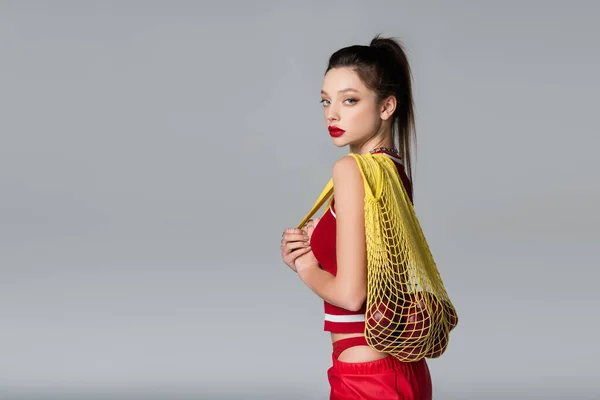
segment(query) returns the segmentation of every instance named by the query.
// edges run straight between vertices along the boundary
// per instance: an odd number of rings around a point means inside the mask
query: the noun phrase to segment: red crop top
[[[335,200],[333,199],[331,204],[323,215],[313,233],[310,241],[313,253],[323,269],[336,276],[337,269],[336,248],[336,217],[334,205]],[[333,305],[325,301],[324,304],[325,319],[324,324],[324,330],[337,333],[363,333],[365,328],[365,321],[366,301],[358,311],[350,311]],[[390,153],[381,150],[380,152],[390,157],[395,163],[398,169],[401,180],[412,203],[412,185],[406,173],[402,160]]]

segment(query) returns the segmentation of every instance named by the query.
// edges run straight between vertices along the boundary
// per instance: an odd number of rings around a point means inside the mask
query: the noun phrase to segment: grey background
[[[445,355],[429,362],[436,399],[549,398],[600,398],[597,295],[599,229],[598,94],[598,2],[587,1],[368,1],[295,2],[189,1],[0,1],[0,398],[238,398],[327,399],[326,369],[330,366],[330,341],[323,329],[322,302],[280,261],[279,244],[282,229],[297,224],[329,177],[333,162],[348,151],[332,146],[323,121],[319,92],[328,55],[342,46],[368,43],[376,33],[400,37],[406,44],[413,70],[418,134],[415,191],[416,210],[460,319]]]

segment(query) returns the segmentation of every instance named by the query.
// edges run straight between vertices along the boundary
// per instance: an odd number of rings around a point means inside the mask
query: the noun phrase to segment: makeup
[[[343,129],[333,126],[329,126],[328,129],[331,137],[338,137],[342,136],[345,132]]]

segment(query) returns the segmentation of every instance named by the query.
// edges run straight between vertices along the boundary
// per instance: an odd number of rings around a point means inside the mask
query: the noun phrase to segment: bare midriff
[[[345,350],[339,355],[338,360],[351,363],[369,362],[374,361],[388,357],[389,354],[380,352],[368,346],[360,345],[349,348]],[[363,333],[331,333],[331,337],[332,343],[345,338],[365,336]]]

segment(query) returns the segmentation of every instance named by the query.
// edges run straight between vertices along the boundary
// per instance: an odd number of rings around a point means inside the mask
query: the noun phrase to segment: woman
[[[388,354],[379,352],[368,346],[364,335],[367,286],[365,222],[364,217],[364,191],[362,177],[355,160],[350,156],[345,156],[335,162],[333,169],[334,192],[332,201],[323,216],[309,221],[303,229],[288,228],[284,231],[281,247],[283,260],[313,292],[324,300],[325,316],[324,330],[330,332],[333,345],[332,366],[327,372],[331,388],[330,399],[432,399],[432,388],[430,374],[425,358],[415,362],[403,362]],[[410,149],[414,134],[414,121],[410,66],[401,45],[392,38],[382,38],[377,35],[368,46],[357,45],[342,48],[331,55],[323,81],[321,93],[326,123],[334,144],[339,147],[349,146],[349,152],[357,154],[384,153],[395,162],[400,177],[411,200],[412,196]]]

